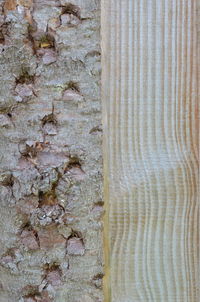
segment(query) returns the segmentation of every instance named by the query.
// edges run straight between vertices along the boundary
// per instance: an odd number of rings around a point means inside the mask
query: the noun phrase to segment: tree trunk
[[[0,154],[0,196],[1,200],[0,221],[1,236],[0,241],[0,302],[48,302],[52,301],[89,302],[102,301],[102,264],[101,219],[103,211],[102,189],[101,118],[100,93],[99,85],[100,75],[99,0],[74,0],[70,2],[63,0],[8,0],[4,1],[0,0],[1,9],[0,24],[0,72],[1,76],[0,103],[0,133],[1,137]]]

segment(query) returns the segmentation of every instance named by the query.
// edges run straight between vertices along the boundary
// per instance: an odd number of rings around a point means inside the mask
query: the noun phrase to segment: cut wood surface
[[[198,192],[199,182],[198,159],[199,155],[198,93],[197,15],[198,0],[102,0],[102,85],[104,140],[104,166],[106,211],[105,222],[105,275],[104,286],[106,302],[159,302],[163,301],[198,302],[200,297],[199,290],[199,207]]]

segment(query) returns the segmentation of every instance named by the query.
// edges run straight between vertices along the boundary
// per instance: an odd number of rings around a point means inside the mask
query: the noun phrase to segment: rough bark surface
[[[101,113],[99,84],[100,76],[99,15],[99,0],[74,0],[70,2],[63,0],[8,0],[0,1],[1,8],[0,25],[0,72],[1,76],[0,103],[0,134],[1,138],[0,153],[0,194],[1,200],[0,223],[1,234],[0,243],[0,302],[48,302],[52,301],[63,302],[102,302],[102,243],[101,239],[103,206],[102,195]]]

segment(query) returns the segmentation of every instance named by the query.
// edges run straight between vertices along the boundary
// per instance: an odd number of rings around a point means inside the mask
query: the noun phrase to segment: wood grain
[[[105,272],[104,289],[106,302],[133,302],[146,301],[154,302],[168,301],[195,302],[199,301],[199,202],[198,198],[199,178],[198,161],[199,157],[198,90],[197,11],[198,0],[102,0],[102,89],[104,136],[104,194],[106,202],[105,231]]]

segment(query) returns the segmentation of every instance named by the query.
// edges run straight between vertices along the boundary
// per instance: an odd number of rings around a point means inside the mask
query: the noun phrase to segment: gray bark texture
[[[0,302],[102,302],[103,259],[102,254],[102,221],[103,211],[102,188],[102,142],[100,88],[100,0],[74,0],[70,2],[63,0],[0,0],[0,130],[0,228],[1,232],[0,243]]]

